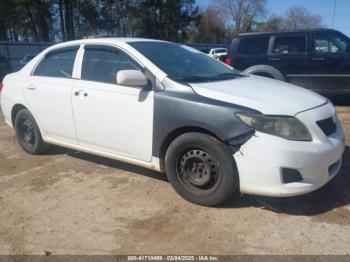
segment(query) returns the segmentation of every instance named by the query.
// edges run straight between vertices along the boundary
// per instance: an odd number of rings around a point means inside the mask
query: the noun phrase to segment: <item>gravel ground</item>
[[[183,200],[174,192],[164,176],[155,172],[99,157],[66,149],[55,147],[48,154],[41,156],[32,156],[23,152],[17,143],[13,130],[6,126],[1,115],[0,125],[0,254],[44,254],[48,252],[55,254],[246,254],[350,254],[350,148],[347,147],[341,172],[325,187],[313,193],[303,196],[285,199],[248,196],[243,196],[232,199],[226,204],[217,208],[207,208],[194,205]],[[348,145],[350,136],[350,107],[339,107],[338,111],[347,133]]]

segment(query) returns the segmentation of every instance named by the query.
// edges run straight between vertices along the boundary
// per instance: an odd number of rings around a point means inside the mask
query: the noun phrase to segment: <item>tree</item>
[[[132,12],[135,4],[135,0],[107,0],[101,8],[100,14],[101,20],[101,30],[105,31],[106,35],[113,36],[131,36]]]
[[[282,30],[283,21],[283,17],[275,15],[273,15],[266,21],[264,21],[257,24],[256,30],[259,31],[263,31],[267,32],[276,31]]]
[[[214,4],[217,9],[221,12],[223,18],[233,24],[234,29],[235,33],[245,32],[252,31],[257,23],[257,20],[265,14],[265,10],[266,0],[215,0]]]
[[[321,18],[319,15],[315,15],[311,14],[306,8],[296,6],[291,8],[287,11],[283,20],[282,21],[282,29],[303,29],[314,28],[318,28],[322,27]]]
[[[200,43],[227,43],[231,37],[230,30],[226,27],[225,22],[222,18],[220,13],[217,9],[210,5],[206,11],[200,11],[199,16],[200,14],[200,21],[197,27],[197,31],[193,34],[195,35],[193,41]]]
[[[139,0],[133,11],[133,15],[135,19],[133,26],[136,35],[139,36],[175,41],[185,41],[188,37],[188,32],[190,25],[198,19],[198,7],[195,6],[195,0]]]
[[[287,30],[304,29],[315,28],[319,28],[323,27],[322,22],[322,18],[318,15],[311,14],[309,11],[302,7],[296,7],[289,8],[285,14],[281,16],[273,14],[268,20],[259,24],[257,28],[258,31],[268,31]]]

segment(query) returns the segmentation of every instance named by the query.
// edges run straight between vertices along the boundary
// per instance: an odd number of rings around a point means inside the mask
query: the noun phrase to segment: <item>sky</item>
[[[342,32],[350,37],[350,0],[271,0],[267,0],[267,6],[268,14],[282,14],[291,7],[296,6],[300,6],[304,7],[310,11],[311,13],[320,15],[322,17],[323,23],[326,27],[332,28],[332,19],[334,6],[334,2],[336,1],[335,18],[334,28]],[[196,0],[197,4],[201,7],[206,8],[213,0]]]

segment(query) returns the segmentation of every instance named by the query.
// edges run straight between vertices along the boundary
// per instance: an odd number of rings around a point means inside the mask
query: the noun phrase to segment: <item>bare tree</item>
[[[282,29],[301,29],[314,28],[318,28],[322,27],[322,23],[321,22],[322,20],[320,16],[312,14],[306,9],[305,8],[296,6],[289,9],[286,13],[283,20],[282,21]]]
[[[233,24],[235,33],[251,31],[255,25],[258,19],[264,15],[265,11],[266,0],[215,0],[214,5],[222,14],[223,18],[224,18]]]
[[[304,29],[315,28],[319,28],[323,27],[322,22],[322,18],[318,15],[313,14],[309,12],[309,11],[302,7],[296,7],[298,6],[290,8],[284,15],[278,15],[274,14],[270,16],[268,20],[259,24],[257,28],[258,31],[268,31],[287,30]]]
[[[225,26],[225,22],[220,13],[217,9],[210,5],[206,11],[200,11],[199,16],[200,14],[200,21],[197,27],[197,31],[193,35],[194,37],[192,41],[200,43],[216,43],[220,44],[229,42],[231,37],[230,32]]]

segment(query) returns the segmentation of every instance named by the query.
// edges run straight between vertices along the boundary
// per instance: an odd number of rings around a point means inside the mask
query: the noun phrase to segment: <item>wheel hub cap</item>
[[[35,139],[34,128],[34,127],[30,121],[28,120],[27,120],[23,122],[21,129],[21,134],[24,141],[25,142],[31,144],[33,144]]]
[[[202,187],[208,184],[211,180],[217,173],[217,169],[216,165],[207,152],[200,150],[192,150],[183,155],[181,162],[181,172],[184,178],[192,184],[196,186]]]

